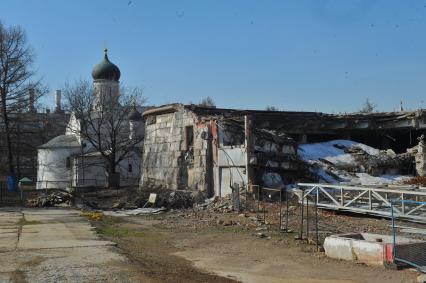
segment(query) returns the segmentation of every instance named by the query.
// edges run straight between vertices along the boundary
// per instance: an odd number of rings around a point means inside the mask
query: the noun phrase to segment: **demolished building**
[[[328,114],[316,112],[272,111],[226,109],[193,105],[171,104],[148,110],[143,114],[146,126],[142,167],[141,188],[161,188],[191,190],[195,192],[203,192],[205,196],[217,195],[222,196],[231,192],[231,188],[234,184],[238,186],[257,185],[271,187],[291,183],[306,178],[310,172],[305,168],[306,164],[297,154],[298,145],[336,140],[352,140],[378,149],[391,150],[395,158],[399,158],[399,154],[406,153],[407,149],[416,147],[407,154],[415,157],[418,163],[415,168],[403,168],[404,172],[411,171],[421,175],[425,173],[421,170],[424,166],[420,160],[424,160],[424,150],[418,149],[423,143],[418,140],[426,127],[426,112],[422,110],[405,112],[338,114]]]
[[[296,155],[296,145],[293,139],[279,132],[274,132],[274,127],[266,127],[257,123],[262,120],[250,117],[239,112],[227,111],[220,109],[189,105],[173,104],[149,110],[144,113],[146,128],[141,182],[142,186],[171,188],[176,189],[188,189],[205,192],[206,196],[213,195],[223,196],[231,192],[231,186],[237,183],[241,186],[246,186],[249,182],[256,183],[265,176],[258,174],[269,168],[271,172],[276,171],[289,176],[297,174],[298,165]]]

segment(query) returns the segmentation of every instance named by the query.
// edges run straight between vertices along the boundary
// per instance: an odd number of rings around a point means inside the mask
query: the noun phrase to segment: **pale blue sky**
[[[66,82],[81,78],[90,79],[93,66],[101,60],[104,46],[108,47],[110,60],[118,65],[122,73],[121,81],[126,85],[143,87],[149,103],[157,105],[174,102],[197,102],[210,95],[220,107],[251,109],[261,109],[270,104],[285,110],[298,110],[332,112],[348,112],[357,110],[367,97],[382,110],[392,110],[399,107],[401,98],[405,107],[413,109],[426,106],[424,102],[426,93],[426,1],[356,0],[257,1],[241,0],[144,1],[134,0],[99,1],[21,0],[0,0],[0,20],[7,25],[20,25],[26,30],[30,42],[37,54],[35,65],[39,73],[52,91],[45,99],[45,103],[53,104],[53,90],[61,87]]]

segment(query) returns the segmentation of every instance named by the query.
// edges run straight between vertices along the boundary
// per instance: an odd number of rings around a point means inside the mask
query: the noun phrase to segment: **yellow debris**
[[[102,220],[102,216],[103,216],[102,212],[90,211],[84,211],[79,215],[85,217],[91,220],[98,221]]]

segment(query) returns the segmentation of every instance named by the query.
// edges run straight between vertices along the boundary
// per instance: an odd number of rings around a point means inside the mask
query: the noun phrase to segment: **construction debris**
[[[102,212],[92,211],[84,211],[79,215],[85,217],[91,220],[98,221],[102,220],[102,216],[103,216]]]
[[[408,154],[396,154],[392,149],[384,150],[379,150],[364,144],[348,140],[333,140],[328,142],[309,144],[304,144],[299,146],[298,153],[300,157],[308,165],[310,172],[314,174],[320,181],[324,181],[328,183],[339,183],[369,185],[374,184],[388,184],[400,182],[409,177],[402,175],[408,173],[406,170],[412,162],[412,155]]]
[[[193,207],[194,199],[190,191],[176,191],[164,190],[160,190],[155,192],[156,194],[154,202],[149,202],[148,206],[149,205],[156,207],[164,207],[168,209],[180,209],[189,208]],[[142,206],[146,205],[149,197],[147,196],[141,201],[140,201],[138,206]]]
[[[28,207],[43,207],[64,206],[70,206],[72,203],[73,196],[69,193],[60,191],[58,192],[53,192],[48,194],[42,195],[32,199],[28,199],[26,205]]]
[[[232,200],[231,195],[228,195],[224,197],[216,197],[209,199],[208,199],[203,203],[194,205],[194,209],[197,210],[208,210],[214,212],[224,213],[228,213],[234,211],[233,201]]]
[[[426,187],[426,176],[417,176],[412,178],[411,178],[404,181],[403,183],[409,185],[414,185],[424,187]]]

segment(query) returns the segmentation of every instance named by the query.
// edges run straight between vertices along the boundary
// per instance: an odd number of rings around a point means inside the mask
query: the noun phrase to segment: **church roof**
[[[80,144],[76,135],[72,134],[70,135],[61,135],[56,137],[52,139],[46,143],[40,146],[39,145],[39,149],[56,148],[65,148],[76,147],[80,147]]]
[[[104,60],[97,64],[92,71],[92,76],[94,80],[104,80],[119,81],[120,77],[121,74],[119,69],[116,65],[109,61],[107,54],[107,49],[105,49]]]

